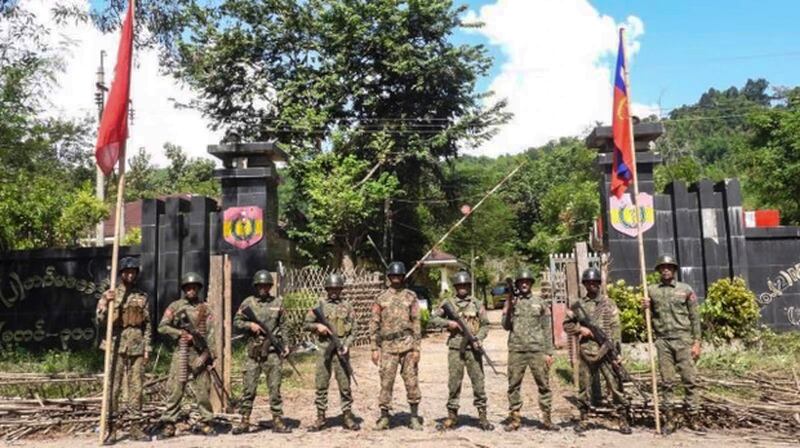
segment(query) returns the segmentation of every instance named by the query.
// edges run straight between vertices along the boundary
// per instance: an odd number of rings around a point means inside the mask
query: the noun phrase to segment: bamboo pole
[[[410,277],[421,264],[429,257],[431,253],[449,237],[452,232],[456,229],[478,209],[486,199],[495,193],[503,184],[520,170],[527,162],[527,160],[525,160],[507,175],[488,192],[481,199],[470,211],[456,222],[431,248],[408,272],[405,277],[406,281]]]
[[[112,361],[114,354],[112,349],[113,327],[115,312],[115,301],[108,302],[105,342],[105,350],[102,405],[101,409],[99,438],[100,444],[104,443],[108,427],[108,420],[110,409],[110,386]],[[117,197],[115,215],[116,220],[114,234],[110,280],[110,290],[116,291],[117,281],[119,248],[120,244],[120,234],[122,214],[122,209],[124,201],[125,155],[125,143],[120,147],[119,168],[119,178],[117,188]]]
[[[630,102],[631,96],[628,65],[627,58],[625,54],[624,37],[624,28],[620,29],[620,37],[622,40],[621,51],[623,52],[625,85],[627,95],[629,118],[629,130],[632,149],[633,180],[634,192],[633,199],[635,220],[637,228],[637,241],[640,269],[641,283],[643,291],[643,296],[645,300],[649,300],[647,288],[646,269],[646,264],[644,250],[642,226],[639,205],[639,201],[638,172],[636,160],[636,152],[633,125],[630,115]],[[645,308],[645,317],[647,330],[648,348],[651,370],[651,379],[654,411],[656,432],[660,434],[661,430],[658,390],[656,375],[656,369],[653,339],[652,322],[651,310],[649,306]]]

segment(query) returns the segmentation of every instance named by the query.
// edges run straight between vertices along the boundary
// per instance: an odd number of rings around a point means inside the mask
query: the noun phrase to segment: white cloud
[[[208,121],[202,117],[199,111],[175,108],[170,98],[184,104],[192,98],[192,93],[181,87],[171,77],[159,74],[159,63],[155,51],[144,52],[134,51],[135,65],[132,75],[131,95],[135,116],[128,143],[129,155],[142,146],[151,154],[155,163],[163,166],[166,162],[162,148],[165,141],[180,145],[190,156],[211,158],[206,151],[206,145],[218,142],[221,135],[208,129]],[[98,114],[94,99],[96,74],[100,59],[100,50],[105,50],[105,84],[110,87],[116,60],[120,32],[105,35],[88,23],[56,25],[50,13],[52,2],[47,0],[24,0],[20,3],[27,9],[36,13],[38,20],[53,29],[50,38],[54,44],[66,41],[72,42],[66,61],[65,71],[57,77],[58,84],[49,98],[53,115],[75,118]],[[88,10],[89,0],[70,0]]]
[[[512,121],[503,127],[494,139],[475,150],[475,153],[493,156],[509,153],[516,153],[560,137],[582,135],[598,121],[610,122],[612,95],[612,73],[617,51],[619,26],[625,26],[629,66],[640,47],[639,39],[644,32],[644,24],[638,17],[630,16],[622,23],[617,23],[612,17],[600,14],[587,0],[498,0],[494,3],[481,7],[479,12],[469,11],[466,18],[483,22],[485,27],[472,31],[485,36],[491,45],[499,46],[506,59],[490,86],[498,98],[506,98],[509,103],[509,111],[515,113]],[[634,113],[657,111],[657,107],[633,104]]]

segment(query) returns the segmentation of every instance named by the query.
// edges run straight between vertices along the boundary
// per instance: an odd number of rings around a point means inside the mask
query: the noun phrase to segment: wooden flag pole
[[[637,240],[640,269],[641,282],[644,300],[648,300],[647,281],[647,274],[643,240],[643,235],[639,202],[638,171],[636,159],[636,152],[632,120],[629,118],[629,125],[630,139],[632,148],[633,180],[634,192],[633,199],[635,220],[637,228]],[[656,366],[653,340],[652,319],[650,307],[645,307],[645,317],[647,330],[648,348],[651,370],[651,379],[656,432],[660,434],[661,428],[658,389],[656,375]],[[624,56],[625,66],[624,73],[628,104],[629,116],[630,114],[630,101],[631,95],[629,79],[627,58]],[[621,31],[621,38],[623,38],[623,44],[621,47],[624,55],[624,27]]]
[[[113,328],[115,312],[115,301],[108,302],[105,342],[105,351],[103,385],[103,393],[100,420],[100,443],[104,444],[108,427],[108,421],[110,410],[110,387],[112,362],[114,354],[112,348]],[[118,271],[118,263],[122,209],[124,201],[125,157],[125,144],[120,147],[119,170],[119,176],[117,188],[117,197],[115,213],[115,225],[112,254],[110,281],[110,290],[116,291]]]
[[[406,281],[411,276],[422,263],[422,262],[426,260],[434,250],[448,238],[453,231],[457,228],[479,208],[485,200],[496,192],[503,184],[520,170],[527,162],[527,160],[525,160],[508,174],[485,195],[481,199],[470,211],[456,222],[431,248],[408,272],[405,277]]]

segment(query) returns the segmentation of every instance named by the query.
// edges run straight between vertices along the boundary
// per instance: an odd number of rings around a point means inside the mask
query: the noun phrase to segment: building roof
[[[422,264],[427,266],[436,265],[458,265],[462,264],[457,258],[457,257],[453,255],[443,251],[436,249],[431,252],[431,254],[424,260],[423,260]]]

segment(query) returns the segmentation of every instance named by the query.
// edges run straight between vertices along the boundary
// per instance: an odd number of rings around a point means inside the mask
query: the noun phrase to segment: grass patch
[[[50,350],[42,352],[34,352],[21,347],[11,347],[0,351],[0,371],[10,373],[32,373],[49,374],[66,373],[85,374],[100,373],[103,368],[103,351],[93,348],[74,351],[64,351]]]

